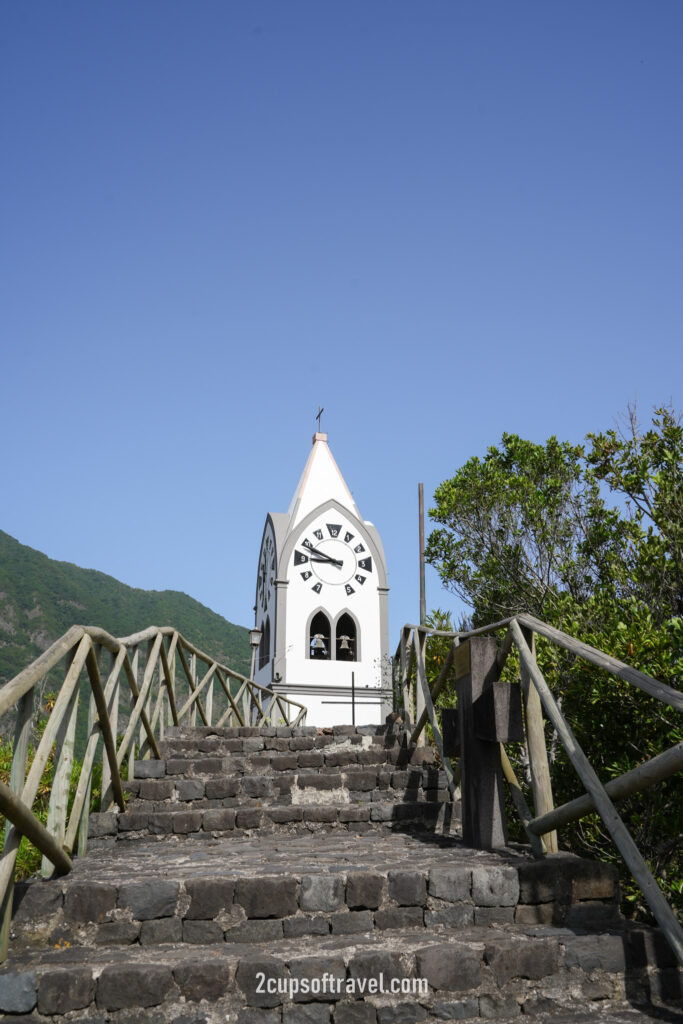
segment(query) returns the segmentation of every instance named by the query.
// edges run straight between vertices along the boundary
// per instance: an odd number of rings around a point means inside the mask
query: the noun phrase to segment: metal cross
[[[318,422],[318,432],[320,432],[321,420],[322,413],[324,412],[324,408],[323,408],[319,406],[318,411],[316,418]]]

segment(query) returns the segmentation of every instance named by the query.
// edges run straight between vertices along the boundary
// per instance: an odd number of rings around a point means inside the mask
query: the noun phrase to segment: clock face
[[[275,560],[274,545],[272,537],[269,534],[265,539],[261,554],[258,572],[257,595],[257,599],[260,604],[262,609],[266,609],[270,601],[275,578]]]
[[[319,523],[301,539],[294,552],[294,568],[304,582],[319,594],[328,587],[343,587],[347,595],[355,594],[366,582],[373,571],[372,558],[360,537],[337,523]]]

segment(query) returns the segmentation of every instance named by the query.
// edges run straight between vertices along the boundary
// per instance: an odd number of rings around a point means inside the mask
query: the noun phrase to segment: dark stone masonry
[[[17,884],[9,960],[0,967],[0,1020],[100,1024],[407,1024],[414,1022],[495,1020],[502,1024],[530,1017],[538,1024],[681,1022],[681,971],[658,931],[627,925],[619,916],[616,874],[611,867],[559,853],[536,861],[522,845],[491,852],[466,849],[460,838],[460,812],[431,748],[412,748],[399,728],[168,729],[160,759],[135,762],[135,778],[126,783],[128,807],[91,815],[88,852],[65,878]]]

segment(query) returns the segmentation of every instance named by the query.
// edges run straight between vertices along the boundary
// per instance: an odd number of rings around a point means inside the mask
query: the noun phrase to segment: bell
[[[343,635],[339,638],[340,642],[339,647],[340,651],[350,651],[351,649],[349,642],[351,637]]]
[[[325,649],[324,639],[322,634],[315,634],[313,639],[312,647],[318,650]]]

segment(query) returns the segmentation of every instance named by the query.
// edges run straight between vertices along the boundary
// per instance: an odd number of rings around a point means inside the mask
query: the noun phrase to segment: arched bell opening
[[[343,613],[337,621],[335,635],[336,635],[335,648],[336,661],[359,661],[359,656],[358,652],[359,646],[359,642],[357,626],[355,621],[349,613]]]
[[[323,611],[319,611],[313,617],[310,624],[308,636],[308,657],[317,660],[331,660],[331,632],[330,621]]]

